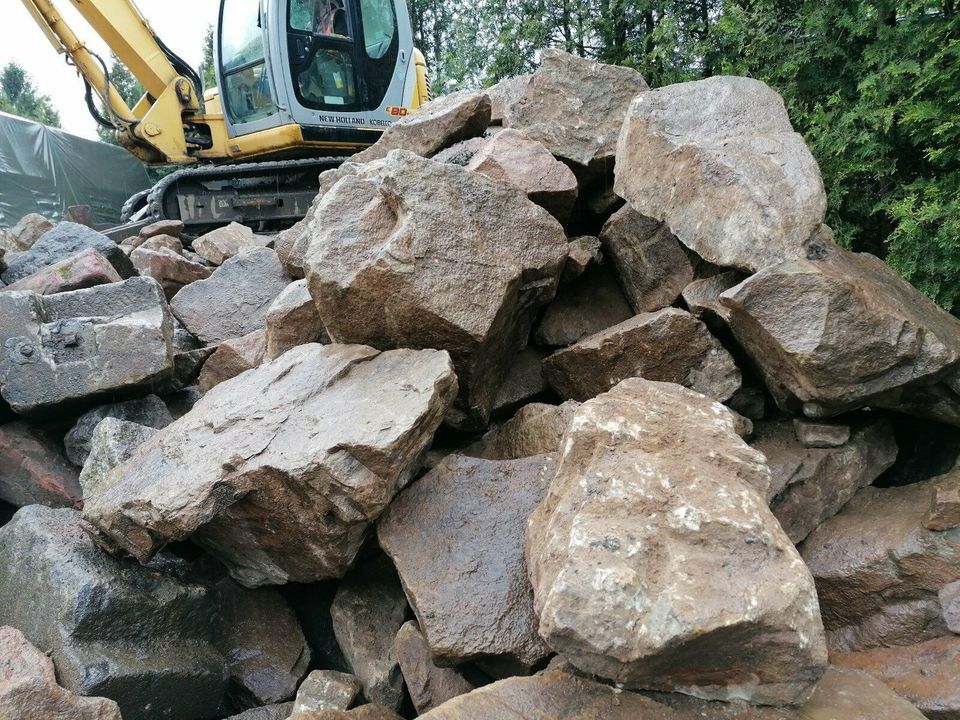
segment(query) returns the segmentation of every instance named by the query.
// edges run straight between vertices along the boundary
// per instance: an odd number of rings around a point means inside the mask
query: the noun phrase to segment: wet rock
[[[567,166],[555,159],[546,147],[517,130],[507,129],[494,135],[472,158],[466,168],[500,181],[512,184],[524,191],[529,199],[549,212],[564,226],[569,220],[578,194],[577,178]]]
[[[330,342],[318,312],[304,279],[293,282],[275,299],[268,310],[266,318],[266,357],[274,359],[291,349],[300,345],[316,342]]]
[[[781,408],[801,408],[809,418],[823,418],[863,406],[899,408],[903,402],[898,392],[935,385],[960,362],[960,321],[940,309],[873,256],[852,253],[830,245],[817,260],[796,259],[768,268],[723,294],[720,300],[729,311],[729,327],[764,375],[770,389]],[[797,312],[794,300],[801,295],[806,299],[803,313]],[[921,409],[910,404],[902,409],[913,414]]]
[[[804,559],[816,580],[820,603],[831,649],[835,652],[864,650],[884,645],[907,645],[945,635],[948,631],[942,620],[938,593],[947,584],[960,580],[960,530],[933,532],[925,527],[932,499],[938,489],[956,487],[960,480],[960,470],[951,474],[909,486],[884,489],[865,487],[835,516],[827,520],[811,533],[801,548]]]
[[[464,455],[492,460],[510,460],[555,453],[560,450],[562,439],[576,410],[581,404],[575,401],[568,401],[559,406],[532,403],[521,408],[516,415],[501,426],[490,431],[479,441],[465,450]]]
[[[203,365],[198,382],[201,391],[205,393],[217,385],[261,365],[266,358],[266,330],[258,330],[243,337],[225,341],[221,343]]]
[[[99,530],[99,542],[146,562],[166,543],[191,537],[227,565],[233,577],[248,587],[341,577],[352,564],[368,528],[417,470],[417,462],[456,395],[456,380],[446,352],[403,350],[381,353],[367,347],[306,345],[292,350],[279,359],[217,386],[201,399],[192,411],[140,447],[129,461],[111,472],[107,486],[85,509],[85,518]]]
[[[140,230],[138,236],[144,240],[163,235],[179,238],[184,230],[184,223],[179,220],[164,219],[146,226]]]
[[[289,720],[293,711],[294,704],[292,703],[275,704],[251,709],[227,719],[228,720]]]
[[[168,300],[172,299],[182,288],[192,283],[209,278],[214,269],[195,262],[168,248],[150,248],[144,247],[151,241],[147,241],[141,246],[133,250],[130,255],[131,261],[141,275],[151,277],[161,285]]]
[[[178,292],[171,303],[171,309],[184,326],[205,344],[217,344],[229,339],[237,338],[265,328],[267,312],[275,299],[289,284],[291,279],[285,274],[276,253],[268,248],[248,251],[228,260],[207,279],[192,283]]]
[[[600,236],[606,255],[611,258],[625,295],[636,313],[657,311],[672,305],[694,278],[693,268],[688,257],[677,239],[666,225],[637,212],[626,205],[613,215],[604,226]]]
[[[631,318],[634,314],[610,268],[602,264],[589,269],[574,282],[560,289],[555,300],[549,305],[535,333],[535,339],[538,344],[549,347],[567,347],[586,337],[599,333]]]
[[[420,717],[425,720],[540,720],[588,718],[608,720],[679,720],[664,706],[638,694],[619,690],[562,672],[549,672],[530,677],[516,677],[500,681],[455,698]]]
[[[796,437],[793,424],[789,422],[761,423],[756,424],[752,446],[764,454],[771,469],[772,481],[768,497],[771,509],[792,541],[798,544],[824,521],[833,516],[861,489],[871,484],[896,461],[897,444],[889,423],[883,418],[868,422],[857,429],[848,442],[837,448],[807,448]]]
[[[948,629],[955,634],[960,634],[960,581],[943,586],[938,595],[940,604],[942,609],[942,618]]]
[[[806,257],[808,243],[817,235],[826,213],[826,196],[818,166],[801,136],[793,131],[782,98],[764,83],[748,78],[719,76],[700,81],[677,84],[640,94],[631,104],[618,145],[616,190],[636,211],[666,223],[681,242],[715,265],[753,272],[783,260]]]
[[[696,317],[707,322],[720,319],[725,325],[729,316],[729,311],[720,303],[720,297],[723,293],[739,284],[745,277],[742,273],[731,271],[692,281],[682,292],[682,297],[690,312]]]
[[[132,455],[134,450],[157,433],[157,429],[114,417],[107,417],[97,424],[90,441],[90,449],[78,478],[84,497],[93,497],[100,490],[109,474],[114,468],[127,461]]]
[[[92,400],[98,396],[148,386],[169,376],[173,366],[172,319],[161,289],[151,278],[133,278],[122,282],[44,297],[31,293],[0,293],[0,337],[6,349],[0,357],[0,391],[7,402],[19,413],[41,413]]]
[[[840,447],[848,443],[851,437],[851,428],[847,425],[823,423],[818,423],[795,419],[793,422],[795,434],[798,441],[806,448],[833,448]]]
[[[416,622],[412,620],[403,625],[396,637],[393,650],[403,674],[408,691],[418,714],[423,714],[455,697],[471,692],[475,687],[459,673],[452,669],[438,667],[433,661],[431,651]]]
[[[74,256],[53,264],[4,288],[3,292],[31,291],[41,295],[51,295],[121,281],[122,279],[114,268],[97,250],[87,249]]]
[[[44,217],[36,213],[32,213],[25,216],[9,231],[18,247],[22,250],[29,250],[42,236],[55,227],[55,224]]]
[[[364,696],[370,701],[397,710],[401,707],[404,697],[404,682],[392,649],[395,637],[407,616],[408,605],[403,589],[392,565],[386,557],[380,556],[373,561],[365,563],[348,575],[342,582],[330,609],[335,636],[350,668],[362,684]]]
[[[83,467],[91,450],[93,435],[98,425],[106,418],[116,418],[152,428],[161,429],[173,422],[173,418],[164,401],[153,394],[142,398],[99,406],[81,416],[67,434],[64,440],[66,455],[77,467]]]
[[[510,366],[494,400],[493,411],[498,414],[509,412],[549,393],[550,389],[543,377],[542,370],[542,364],[547,355],[545,351],[535,348],[528,347],[517,354],[513,362]]]
[[[485,671],[495,676],[524,673],[550,654],[538,634],[523,553],[523,535],[527,518],[545,493],[549,463],[543,456],[507,462],[495,462],[453,455],[402,493],[394,502],[377,525],[380,545],[394,561],[436,664],[446,666],[480,660]]]
[[[490,98],[484,93],[460,92],[441,97],[423,106],[417,111],[396,122],[385,131],[378,142],[369,148],[351,157],[351,162],[362,163],[383,159],[393,150],[405,150],[425,158],[432,157],[442,150],[466,139],[482,135],[490,124],[491,108]]]
[[[0,623],[18,627],[33,644],[53,658],[61,685],[77,694],[115,699],[125,720],[153,720],[158,717],[197,720],[215,716],[225,687],[226,676],[223,658],[209,644],[214,607],[203,587],[184,583],[176,578],[177,560],[163,555],[149,569],[111,558],[99,550],[81,528],[80,514],[68,509],[55,510],[32,505],[19,511],[12,521],[0,530]]]
[[[863,671],[880,680],[893,691],[913,704],[929,720],[955,720],[960,717],[960,638],[948,637],[932,640],[908,647],[879,648],[865,652],[837,654],[831,658],[834,664]]]
[[[316,670],[310,673],[298,689],[293,709],[292,716],[296,716],[301,713],[324,710],[346,710],[352,706],[361,693],[362,685],[359,679],[350,674],[327,670]]]
[[[49,230],[24,253],[9,263],[9,268],[1,275],[4,283],[13,284],[63,260],[68,259],[87,249],[96,250],[111,264],[122,278],[129,278],[136,275],[136,271],[118,245],[102,234],[87,227],[69,222],[64,222]]]
[[[544,361],[544,375],[552,387],[564,398],[585,401],[610,389],[626,378],[639,377],[655,381],[677,383],[721,401],[729,399],[741,386],[741,374],[730,355],[702,322],[686,312],[675,308],[669,308],[655,313],[645,313],[582,340],[570,347],[557,352]]]
[[[214,230],[194,240],[192,244],[193,250],[203,259],[217,266],[221,265],[231,258],[246,250],[265,248],[272,242],[274,238],[254,234],[253,230],[246,226],[233,222],[228,225]]]
[[[37,426],[24,422],[15,422],[0,426],[0,499],[19,507],[36,504],[54,507],[81,507],[83,495],[76,469],[64,458],[57,440]]]
[[[706,699],[742,699],[754,704],[796,704],[806,701],[826,667],[826,651],[813,580],[764,500],[770,474],[762,455],[741,441],[742,421],[717,402],[675,385],[631,379],[579,408],[564,439],[557,473],[546,498],[529,520],[527,554],[542,638],[577,668],[631,687],[680,692]]]
[[[541,52],[542,65],[523,86],[523,92],[505,108],[503,126],[524,131],[528,136],[546,146],[554,156],[577,166],[589,176],[602,174],[612,169],[618,136],[631,100],[640,92],[648,89],[646,82],[635,70],[596,63],[555,49],[546,49]]]
[[[340,168],[355,173],[342,179],[324,196],[311,227],[312,239],[306,261],[310,289],[328,333],[335,342],[356,342],[378,347],[431,347],[449,351],[457,369],[461,392],[456,411],[447,421],[464,430],[485,428],[499,385],[516,353],[524,345],[538,308],[553,298],[568,245],[561,226],[547,212],[530,202],[519,189],[454,166],[426,160],[407,152],[394,151],[384,162]]]
[[[20,631],[10,627],[0,627],[0,715],[6,720],[27,720],[32,717],[41,720],[121,720],[119,708],[112,700],[96,697],[90,698],[80,697],[57,685],[53,661],[29,642]]]
[[[936,487],[932,496],[930,511],[924,525],[927,529],[937,532],[945,532],[960,526],[960,481]]]

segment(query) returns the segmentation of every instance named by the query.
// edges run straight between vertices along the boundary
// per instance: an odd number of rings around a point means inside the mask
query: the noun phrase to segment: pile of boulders
[[[547,51],[540,70],[482,92],[447,95],[391,127],[379,143],[321,177],[321,191],[303,222],[273,238],[236,225],[190,240],[178,222],[161,222],[118,244],[85,226],[27,218],[0,238],[5,254],[0,293],[0,395],[0,718],[155,720],[385,720],[420,717],[430,720],[891,720],[960,719],[960,324],[875,259],[839,248],[825,224],[826,196],[818,168],[775,91],[755,79],[720,77],[651,90],[637,72]]]

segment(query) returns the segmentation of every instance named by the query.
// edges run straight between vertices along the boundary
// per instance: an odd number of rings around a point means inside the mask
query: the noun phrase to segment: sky
[[[32,76],[39,89],[49,96],[61,116],[63,128],[69,132],[96,140],[96,125],[88,112],[84,99],[84,85],[74,69],[65,64],[64,57],[55,51],[19,0],[0,0],[10,7],[3,14],[0,26],[0,67],[12,59],[20,62]],[[136,5],[165,44],[198,70],[201,61],[204,36],[208,25],[216,22],[220,0],[135,0]],[[105,45],[76,12],[70,0],[53,0],[78,36],[106,60],[110,56]]]

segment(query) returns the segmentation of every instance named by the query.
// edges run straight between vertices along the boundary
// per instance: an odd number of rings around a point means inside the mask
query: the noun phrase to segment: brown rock
[[[402,626],[396,637],[393,650],[402,671],[410,696],[418,714],[423,714],[455,697],[471,692],[475,687],[459,673],[452,669],[438,667],[433,661],[430,649],[416,622],[411,621]]]
[[[925,523],[927,529],[938,532],[945,532],[960,526],[960,483],[954,483],[935,488],[932,497],[930,512]]]
[[[37,427],[25,422],[15,422],[0,426],[0,499],[19,507],[35,504],[57,507],[82,507],[83,497],[77,469],[70,464],[64,456],[59,442]]]
[[[725,324],[729,316],[729,312],[720,301],[720,297],[723,293],[739,284],[745,277],[742,273],[730,271],[691,282],[682,292],[682,297],[690,312],[696,317],[707,322],[718,319]]]
[[[557,472],[547,496],[530,519],[527,536],[527,555],[542,638],[579,669],[631,687],[680,692],[706,699],[742,699],[754,704],[796,704],[806,701],[826,667],[826,651],[813,580],[763,498],[770,476],[762,455],[741,441],[742,422],[723,406],[680,386],[632,379],[578,408],[564,439]]]
[[[0,717],[4,720],[122,720],[119,709],[114,701],[103,698],[81,697],[57,686],[53,661],[29,642],[20,631],[10,627],[0,627]]]
[[[529,199],[549,212],[564,226],[569,220],[578,194],[577,178],[567,166],[555,159],[548,149],[519,130],[507,129],[493,136],[472,158],[466,168],[497,180],[515,185],[525,192]]]
[[[24,291],[31,291],[41,295],[49,295],[123,281],[120,276],[109,262],[100,253],[93,249],[87,249],[67,259],[45,268],[4,288],[3,292]]]
[[[374,704],[368,704],[349,710],[325,710],[300,713],[291,716],[290,720],[404,720],[391,710],[382,706]]]
[[[266,331],[258,330],[246,336],[221,343],[216,350],[203,365],[198,382],[201,391],[205,393],[217,385],[261,365],[266,358]]]
[[[960,362],[960,321],[941,310],[876,258],[846,251],[832,245],[824,245],[816,260],[798,259],[770,267],[723,294],[720,300],[729,311],[729,327],[764,375],[768,385],[781,408],[802,408],[807,417],[822,418],[864,406],[899,408],[903,403],[899,393],[935,385]],[[797,312],[796,297],[804,297],[803,313]],[[920,409],[911,404],[902,409],[917,414]]]
[[[942,618],[948,629],[953,633],[960,634],[960,581],[956,581],[944,586],[940,591],[938,595],[939,600],[942,610]]]
[[[300,345],[315,342],[330,342],[314,302],[310,294],[305,280],[299,280],[290,284],[274,301],[267,312],[266,321],[266,356],[270,359],[275,359],[287,351]]]
[[[585,401],[610,389],[626,378],[639,377],[655,381],[676,383],[723,401],[729,399],[741,386],[741,375],[731,356],[711,334],[704,324],[685,311],[669,308],[658,312],[642,314],[582,340],[577,343],[550,356],[544,363],[544,375],[552,387],[564,398]]]
[[[161,286],[167,299],[171,299],[184,287],[194,282],[207,279],[214,273],[212,268],[194,262],[166,247],[155,249],[145,247],[153,241],[148,240],[130,253],[131,260],[140,274],[154,278]]]
[[[567,260],[561,275],[561,285],[570,283],[579,278],[592,266],[600,264],[603,260],[601,240],[597,237],[591,236],[580,236],[569,240]]]
[[[387,129],[375,145],[351,157],[351,162],[362,163],[383,159],[393,150],[406,150],[425,158],[432,157],[445,148],[472,137],[482,135],[490,123],[491,109],[490,98],[484,93],[460,92],[440,97],[423,106],[417,111],[395,123]]]
[[[314,670],[307,677],[301,685],[297,693],[291,717],[296,717],[301,714],[325,710],[347,710],[360,695],[362,688],[361,682],[354,675],[328,670]]]
[[[938,489],[956,487],[960,480],[960,470],[935,479],[907,486],[882,489],[871,487],[864,488],[835,516],[827,520],[811,533],[801,548],[804,559],[815,578],[831,650],[835,652],[864,650],[884,645],[907,645],[945,635],[948,631],[942,620],[938,594],[945,585],[960,580],[960,536],[954,532],[933,532],[925,527],[933,497]]]
[[[492,128],[487,130],[483,135],[459,142],[441,151],[432,157],[435,161],[457,165],[462,167],[466,167],[477,153],[485,147],[495,132],[499,132],[500,128],[494,129]]]
[[[465,450],[464,455],[492,460],[511,460],[554,453],[560,450],[562,439],[576,410],[581,404],[575,401],[568,401],[559,406],[532,403],[521,408],[515,416],[501,426],[490,431],[479,441]]]
[[[818,167],[800,135],[793,130],[781,96],[760,81],[747,78],[718,76],[705,80],[674,85],[639,94],[630,106],[617,148],[616,190],[636,211],[666,223],[681,242],[715,265],[753,272],[779,261],[806,256],[806,245],[817,235],[826,213],[826,196]]]
[[[657,311],[672,305],[694,278],[693,267],[679,242],[666,225],[636,212],[626,205],[613,215],[604,226],[600,236],[605,252],[612,260],[625,295],[636,313]]]
[[[368,528],[417,470],[417,462],[456,395],[456,380],[446,352],[404,350],[382,353],[366,347],[305,345],[295,349],[276,360],[215,387],[190,412],[139,447],[129,461],[112,472],[105,487],[85,509],[85,517],[98,531],[99,542],[145,561],[166,543],[190,536],[228,566],[232,576],[247,587],[341,577],[352,564]]]
[[[498,126],[503,125],[507,108],[522,97],[525,88],[530,79],[529,73],[505,79],[490,87],[485,90],[491,101],[491,125]]]
[[[433,347],[451,352],[462,391],[455,412],[447,421],[463,429],[484,429],[500,384],[513,358],[525,343],[538,308],[553,298],[568,245],[561,226],[547,212],[530,202],[520,190],[453,165],[440,164],[403,151],[393,151],[385,161],[341,167],[341,172],[353,174],[343,178],[324,196],[311,227],[312,238],[307,257],[309,287],[330,337],[336,342],[356,342],[378,347]]]
[[[960,637],[945,637],[906,647],[880,648],[866,652],[837,654],[831,658],[833,663],[840,666],[864,671],[880,680],[896,693],[910,702],[929,720],[955,720],[960,717]]]
[[[291,716],[293,709],[293,703],[282,703],[251,709],[227,719],[228,720],[288,720]]]
[[[279,233],[276,238],[274,246],[285,272],[293,279],[303,279],[306,275],[306,269],[304,265],[306,251],[312,237],[310,228],[316,216],[317,211],[325,195],[346,173],[339,168],[324,171],[319,177],[319,191],[303,219],[292,227]]]
[[[214,230],[193,241],[192,246],[194,251],[205,260],[215,265],[220,265],[244,251],[267,247],[273,242],[273,238],[255,235],[252,229],[234,222],[228,225]]]
[[[542,65],[522,86],[523,93],[506,106],[503,123],[506,127],[521,130],[533,139],[542,143],[558,158],[590,171],[588,175],[604,174],[612,168],[618,136],[631,100],[640,92],[649,88],[639,73],[632,69],[601,64],[554,49],[541,51]]]
[[[790,422],[758,423],[755,427],[755,437],[750,444],[765,455],[772,472],[772,482],[768,497],[771,509],[792,541],[798,544],[824,521],[836,514],[861,489],[869,485],[894,464],[897,456],[897,444],[890,423],[884,419],[877,419],[858,428],[849,441],[841,447],[829,449],[806,448],[796,437]]]
[[[55,224],[41,215],[35,213],[31,213],[21,218],[15,226],[11,228],[10,233],[18,247],[22,250],[29,250],[33,245],[39,239],[50,230],[54,228]]]
[[[495,675],[524,673],[550,654],[538,634],[523,554],[523,535],[527,518],[546,491],[548,462],[544,456],[506,462],[494,462],[453,455],[402,493],[385,513],[378,526],[379,543],[395,563],[409,599],[437,664],[445,666],[482,659],[485,670]]]
[[[165,234],[159,234],[142,240],[136,247],[148,250],[168,250],[179,255],[185,252],[182,242],[176,237]]]
[[[179,238],[184,230],[184,223],[179,220],[164,219],[146,226],[139,231],[139,237],[144,240],[163,235]]]
[[[550,347],[563,347],[571,345],[584,338],[601,332],[630,319],[634,314],[610,268],[604,265],[598,265],[587,270],[580,278],[560,289],[555,300],[549,305],[535,333],[535,339],[538,344]]]
[[[498,414],[507,413],[551,392],[542,373],[542,364],[548,353],[540,349],[528,347],[517,354],[498,390],[493,405],[493,411]]]
[[[848,443],[851,437],[851,426],[828,423],[817,423],[798,419],[794,419],[793,424],[797,440],[806,448],[833,448],[840,447]]]

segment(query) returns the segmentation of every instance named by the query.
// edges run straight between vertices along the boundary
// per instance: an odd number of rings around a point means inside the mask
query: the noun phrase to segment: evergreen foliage
[[[0,71],[0,111],[31,119],[51,127],[59,128],[61,124],[59,113],[55,110],[49,97],[38,91],[33,80],[23,67],[15,62],[9,62]]]

